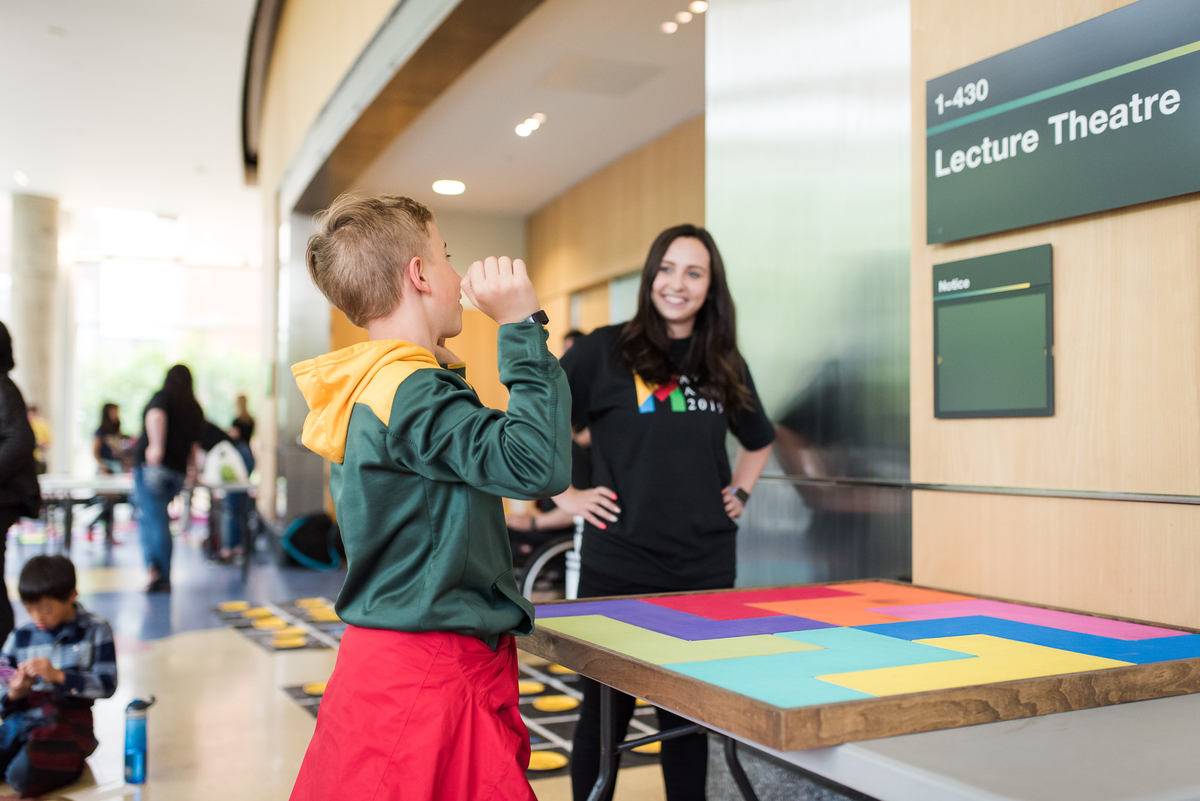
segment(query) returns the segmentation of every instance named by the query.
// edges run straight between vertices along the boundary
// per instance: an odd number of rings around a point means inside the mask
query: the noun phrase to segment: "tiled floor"
[[[94,711],[99,748],[88,761],[90,770],[81,782],[50,797],[75,801],[103,801],[107,799],[261,801],[287,798],[315,725],[312,717],[281,689],[287,686],[327,679],[337,656],[332,649],[269,653],[235,632],[224,628],[210,610],[222,600],[278,601],[311,596],[336,597],[344,574],[278,568],[264,552],[244,588],[238,568],[209,564],[201,557],[198,535],[176,538],[171,595],[146,595],[141,589],[145,582],[136,530],[127,524],[117,534],[123,544],[110,548],[77,535],[71,555],[78,569],[82,604],[111,620],[117,640],[120,685],[114,698],[98,702]],[[148,716],[148,782],[140,788],[123,785],[124,706],[133,698],[152,694],[158,699]],[[617,801],[657,801],[664,798],[660,769],[655,765],[621,771],[616,794]],[[55,545],[22,545],[9,540],[5,570],[11,596],[23,561]],[[567,776],[532,782],[540,801],[565,801],[571,797]],[[14,603],[18,624],[27,619],[19,602]],[[0,801],[12,797],[6,785],[0,785]]]

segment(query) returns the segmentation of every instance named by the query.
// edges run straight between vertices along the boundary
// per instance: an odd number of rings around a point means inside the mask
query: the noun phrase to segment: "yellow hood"
[[[303,428],[302,443],[319,455],[336,463],[343,463],[350,417],[354,406],[359,402],[367,404],[384,424],[388,424],[393,397],[399,384],[417,369],[436,368],[440,366],[432,354],[426,349],[402,340],[380,340],[361,343],[294,365],[292,371],[310,410]]]

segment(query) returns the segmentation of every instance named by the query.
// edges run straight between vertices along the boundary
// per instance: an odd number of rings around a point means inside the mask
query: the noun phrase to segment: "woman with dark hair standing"
[[[143,431],[134,449],[134,471],[135,489],[140,515],[140,529],[144,555],[150,576],[147,592],[170,592],[170,567],[173,543],[169,525],[168,505],[183,487],[190,466],[195,464],[204,423],[201,407],[194,397],[192,374],[186,366],[178,364],[168,370],[162,389],[152,397],[143,414]]]
[[[127,440],[122,433],[119,406],[113,402],[103,403],[99,428],[94,433],[93,452],[100,475],[115,475],[127,471]],[[123,495],[119,493],[97,493],[96,500],[101,506],[101,511],[92,525],[100,524],[104,528],[106,544],[114,544],[114,512],[116,504],[122,500]]]
[[[7,327],[0,322],[0,577],[4,572],[4,559],[8,529],[21,517],[37,517],[41,509],[41,496],[34,456],[36,445],[35,437],[27,417],[27,409],[21,393],[8,374],[14,367],[12,340]],[[0,642],[14,629],[14,617],[11,604],[5,596],[0,602]]]
[[[651,247],[643,272],[636,316],[627,324],[604,327],[578,340],[562,360],[573,395],[572,425],[591,430],[594,489],[571,489],[555,499],[559,506],[586,519],[578,597],[590,597],[729,588],[736,579],[736,522],[768,458],[775,431],[763,411],[748,370],[737,347],[735,312],[719,251],[706,229],[684,224],[662,232]],[[662,743],[662,764],[668,801],[704,799],[708,744],[704,735],[691,735]],[[575,734],[571,771],[575,800],[587,799],[599,769],[599,685],[583,678],[584,697]],[[618,738],[623,739],[635,699],[617,693]],[[726,450],[726,433],[731,431],[741,443],[732,471]],[[687,721],[659,709],[660,729],[686,725]]]
[[[119,405],[111,403],[103,403],[100,424],[94,435],[93,453],[100,475],[113,475],[125,472],[125,438],[122,434]]]

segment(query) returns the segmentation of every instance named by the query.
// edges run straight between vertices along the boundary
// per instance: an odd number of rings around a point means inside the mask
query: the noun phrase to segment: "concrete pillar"
[[[53,410],[55,328],[58,269],[58,203],[56,199],[24,194],[13,194],[12,259],[12,284],[10,330],[13,339],[15,367],[13,377],[28,404],[37,405],[43,417],[51,418]]]

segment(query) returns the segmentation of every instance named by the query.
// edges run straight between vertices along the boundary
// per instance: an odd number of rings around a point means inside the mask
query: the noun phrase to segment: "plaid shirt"
[[[39,678],[31,692],[51,694],[55,701],[71,706],[91,706],[93,699],[112,697],[117,685],[117,666],[112,630],[107,620],[89,612],[77,601],[75,618],[49,631],[41,631],[32,623],[25,624],[11,633],[0,651],[0,659],[15,667],[29,659],[47,657],[52,665],[64,673],[65,677],[63,684],[52,684]],[[10,700],[6,692],[0,699],[0,717],[28,707],[28,696],[16,701]]]

